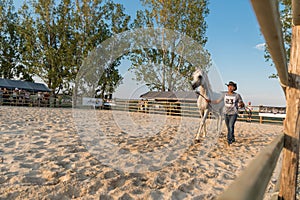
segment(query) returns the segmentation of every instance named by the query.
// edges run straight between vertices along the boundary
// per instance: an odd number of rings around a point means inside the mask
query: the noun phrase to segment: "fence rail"
[[[108,107],[104,106],[101,106],[100,109],[110,109],[127,111],[132,112],[142,112],[154,114],[161,114],[174,115],[188,117],[200,117],[198,108],[196,102],[190,101],[183,102],[175,101],[148,101],[141,105],[141,100],[137,99],[116,99],[113,106]],[[11,98],[6,100],[0,99],[0,105],[9,106],[18,106],[41,107],[72,107],[72,102],[71,97],[65,98],[60,97],[58,98],[51,97],[47,98],[40,98],[36,95],[31,95],[29,99],[15,99]],[[254,110],[251,115],[251,122],[268,123],[283,123],[284,118],[280,117],[272,117],[260,116],[258,110],[259,106],[253,106]],[[247,112],[243,111],[243,113],[239,113],[238,118],[239,121],[246,121],[248,116]],[[208,117],[212,118],[214,117],[211,112]]]
[[[37,107],[72,107],[72,104],[71,97],[67,98],[56,97],[56,98],[51,96],[47,97],[39,97],[39,96],[35,94],[31,94],[28,98],[22,97],[14,97],[4,98],[0,96],[0,106],[18,106]]]
[[[280,154],[283,148],[284,140],[284,133],[275,138],[272,143],[263,150],[256,158],[256,159],[251,162],[247,168],[237,179],[219,198],[219,200],[239,200],[241,199],[246,200],[263,199],[264,194],[267,186],[270,180]]]
[[[128,111],[133,112],[142,112],[154,114],[158,114],[177,115],[188,117],[195,117],[200,118],[199,110],[197,106],[196,102],[181,102],[175,101],[177,102],[161,101],[148,101],[142,105],[140,100],[129,100],[117,99],[114,106],[111,109]],[[268,123],[283,123],[284,117],[280,117],[274,116],[275,117],[261,116],[259,114],[259,106],[252,106],[254,110],[251,115],[251,122]],[[239,113],[238,118],[239,121],[247,121],[248,115],[249,114],[245,111]],[[209,117],[213,117],[213,113],[210,113]]]

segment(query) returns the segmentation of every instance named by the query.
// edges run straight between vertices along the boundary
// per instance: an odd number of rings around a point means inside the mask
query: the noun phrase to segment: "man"
[[[236,93],[237,88],[237,84],[235,82],[231,81],[227,84],[228,90],[221,99],[217,100],[207,100],[210,104],[210,102],[216,104],[220,103],[223,99],[225,106],[224,111],[225,121],[227,128],[228,132],[227,137],[227,141],[229,145],[235,142],[234,128],[236,120],[238,116],[238,110],[239,106],[244,108],[244,104],[240,94]]]
[[[248,104],[245,109],[248,115],[247,118],[247,122],[251,122],[252,113],[253,107],[251,106],[251,102],[248,102]]]

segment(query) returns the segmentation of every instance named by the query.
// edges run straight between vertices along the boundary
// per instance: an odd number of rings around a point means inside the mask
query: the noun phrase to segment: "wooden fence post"
[[[300,25],[292,27],[292,41],[290,61],[289,70],[289,84],[286,89],[287,109],[286,115],[286,119],[284,125],[285,138],[284,139],[283,160],[282,167],[280,189],[279,195],[279,199],[289,200],[292,199],[296,199],[297,176],[299,160],[299,152],[300,118]]]
[[[263,121],[263,117],[261,116],[260,116],[260,123],[261,125]]]

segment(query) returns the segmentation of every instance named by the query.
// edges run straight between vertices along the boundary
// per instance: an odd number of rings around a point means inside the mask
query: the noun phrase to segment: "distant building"
[[[187,92],[183,91],[177,92],[173,92],[169,91],[161,92],[150,91],[146,93],[141,95],[140,97],[143,101],[141,105],[145,104],[145,108],[141,108],[146,110],[151,112],[151,111],[159,113],[163,112],[168,114],[171,115],[179,115],[185,113],[185,116],[186,115],[190,114],[196,110],[197,111],[196,107],[195,107],[197,100],[198,96],[195,92],[191,91]],[[181,109],[183,105],[184,109]]]
[[[0,78],[0,88],[5,88],[9,90],[13,90],[16,88],[23,90],[25,90],[33,92],[51,92],[51,90],[45,85],[41,83],[35,83],[27,81],[15,80],[6,79]]]

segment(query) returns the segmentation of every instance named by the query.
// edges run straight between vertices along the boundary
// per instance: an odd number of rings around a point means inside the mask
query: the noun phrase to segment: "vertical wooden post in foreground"
[[[292,27],[292,37],[291,52],[289,68],[289,83],[286,89],[286,96],[287,110],[284,128],[285,135],[284,139],[283,160],[281,176],[280,190],[279,195],[279,199],[290,200],[296,199],[297,177],[298,172],[299,156],[300,122],[300,25]]]

